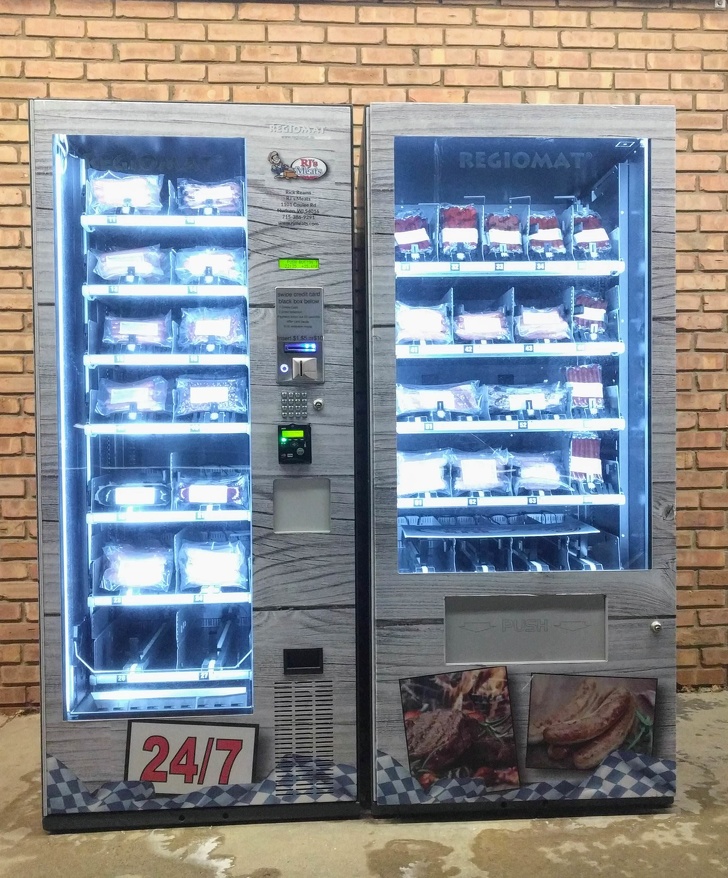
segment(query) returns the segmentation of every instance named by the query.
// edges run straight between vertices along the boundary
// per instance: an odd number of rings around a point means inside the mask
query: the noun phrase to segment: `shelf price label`
[[[130,781],[141,781],[152,783],[156,794],[183,794],[214,785],[246,784],[252,783],[258,732],[258,725],[230,723],[219,724],[149,721],[130,721],[128,729],[125,780]]]

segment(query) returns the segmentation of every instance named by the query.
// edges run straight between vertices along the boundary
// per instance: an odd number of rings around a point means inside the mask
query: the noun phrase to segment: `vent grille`
[[[331,792],[333,787],[334,734],[333,725],[333,685],[331,681],[318,680],[294,682],[276,683],[274,695],[275,732],[276,794],[281,795],[300,795]]]

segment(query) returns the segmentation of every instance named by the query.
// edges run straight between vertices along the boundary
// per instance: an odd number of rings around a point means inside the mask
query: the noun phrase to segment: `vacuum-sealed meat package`
[[[581,208],[574,213],[574,235],[573,244],[574,258],[579,260],[596,259],[609,259],[612,254],[612,248],[609,236],[599,214],[587,208]]]
[[[601,440],[596,434],[586,433],[584,434],[573,434],[570,446],[570,476],[572,480],[589,484],[602,480],[603,474],[601,455]]]
[[[515,470],[515,487],[516,493],[524,492],[569,490],[569,483],[560,461],[560,455],[555,452],[545,452],[543,453],[518,453],[513,455],[513,462]]]
[[[206,215],[243,215],[243,185],[241,177],[218,182],[206,183],[184,178],[178,180],[176,190],[178,206],[182,212]]]
[[[459,494],[484,492],[504,494],[511,494],[510,463],[510,455],[508,451],[500,449],[472,453],[453,450],[451,453],[454,476],[453,487],[454,492]]]
[[[571,339],[571,330],[567,320],[564,307],[561,305],[557,306],[541,308],[522,306],[516,317],[515,324],[518,338],[525,341],[562,341]]]
[[[455,385],[429,386],[422,387],[397,384],[396,389],[396,407],[397,415],[404,415],[425,412],[443,412],[464,415],[480,415],[482,410],[482,390],[479,382],[473,381]]]
[[[231,472],[223,470],[211,476],[193,475],[183,472],[178,475],[175,485],[175,501],[178,508],[185,508],[203,506],[223,506],[244,509],[248,507],[249,501],[248,475],[244,472],[235,471]]]
[[[473,205],[459,206],[448,206],[442,205],[439,211],[440,230],[439,231],[441,255],[446,258],[457,257],[462,258],[476,250],[479,244],[479,216],[477,208]]]
[[[568,391],[561,383],[547,384],[549,383],[522,386],[496,385],[483,387],[489,410],[494,416],[524,412],[529,413],[567,414]]]
[[[162,209],[161,194],[163,175],[140,175],[119,173],[110,171],[100,171],[92,169],[87,173],[86,194],[86,211],[90,214],[138,213],[147,214],[159,214]]]
[[[455,336],[459,341],[466,342],[501,341],[513,341],[505,312],[503,308],[490,311],[474,312],[461,311],[456,317],[454,323],[454,330]]]
[[[396,301],[395,308],[395,340],[396,344],[407,343],[439,343],[444,344],[452,342],[452,329],[446,305],[442,304],[430,307],[424,306],[410,306]]]
[[[245,283],[245,249],[241,248],[231,249],[203,246],[175,251],[175,273],[181,284],[214,283],[221,282],[241,285]]]
[[[423,214],[415,210],[401,210],[395,215],[394,226],[395,247],[397,255],[407,258],[417,258],[421,255],[429,258],[432,254],[433,247],[430,233],[429,222]]]
[[[121,589],[135,589],[151,592],[166,593],[172,589],[173,555],[169,548],[148,546],[139,548],[135,546],[117,543],[104,545],[103,552],[106,562],[100,584],[101,588],[107,591],[115,592]]]
[[[167,349],[171,349],[173,340],[172,331],[172,320],[171,311],[165,314],[151,317],[125,317],[107,313],[104,318],[103,343],[107,345],[122,345],[133,351],[138,346],[149,346]]]
[[[567,254],[562,231],[557,216],[553,210],[530,213],[528,240],[529,255],[533,260],[540,261],[563,257]]]
[[[133,416],[137,413],[157,413],[167,411],[168,382],[160,376],[155,376],[132,382],[120,382],[104,378],[100,379],[95,410],[99,414],[106,417],[122,414]]]
[[[244,589],[248,586],[246,549],[242,542],[236,539],[202,542],[181,541],[178,557],[179,586],[182,591],[210,588],[219,589],[227,588]]]
[[[175,411],[176,416],[185,416],[193,414],[210,414],[216,417],[218,412],[245,414],[247,409],[246,381],[242,378],[211,378],[192,376],[182,376],[177,379]]]
[[[566,369],[566,384],[571,390],[572,407],[587,408],[593,411],[600,411],[604,409],[604,392],[601,367],[597,364],[586,364],[577,366],[571,366]]]
[[[435,452],[415,453],[397,453],[397,492],[399,496],[408,496],[427,493],[450,494],[449,465],[449,453],[443,449]]]
[[[127,250],[119,250],[103,252],[95,251],[90,251],[90,256],[94,260],[93,269],[94,273],[106,281],[113,281],[131,283],[139,281],[149,283],[164,283],[169,281],[169,258],[168,251],[163,250],[157,245]]]
[[[229,308],[183,308],[178,337],[178,343],[181,350],[203,346],[213,348],[218,346],[229,347],[246,345],[246,329],[244,307],[242,305]]]
[[[99,486],[94,495],[95,500],[99,505],[107,507],[125,507],[164,508],[168,507],[170,502],[170,491],[168,485],[162,482],[129,482],[124,484],[110,483]]]
[[[523,254],[523,241],[520,220],[517,215],[506,211],[488,214],[485,219],[485,258],[500,261],[506,259],[521,258]]]
[[[573,321],[575,328],[585,335],[589,336],[592,340],[606,333],[606,322],[608,303],[602,298],[587,291],[578,291],[575,296],[575,304]]]

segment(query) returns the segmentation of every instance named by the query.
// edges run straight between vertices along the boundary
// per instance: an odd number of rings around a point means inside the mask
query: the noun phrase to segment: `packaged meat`
[[[484,386],[483,390],[485,394],[489,411],[494,415],[516,414],[525,412],[530,413],[567,414],[568,390],[560,383],[551,384],[542,383],[528,386],[508,386],[504,385]]]
[[[179,586],[181,591],[212,588],[217,589],[231,588],[244,589],[248,586],[247,567],[247,555],[245,547],[242,542],[236,539],[202,542],[182,541],[179,548],[178,559]]]
[[[103,344],[117,346],[122,345],[133,351],[138,346],[148,346],[168,349],[172,349],[172,320],[171,311],[165,314],[151,317],[125,317],[107,313],[104,318]]]
[[[573,434],[570,445],[570,476],[572,480],[589,484],[602,480],[603,474],[601,455],[601,441],[598,435],[590,433]]]
[[[397,492],[399,496],[409,496],[430,493],[450,495],[449,464],[450,460],[448,452],[443,449],[435,452],[417,453],[397,453]]]
[[[90,214],[140,213],[145,214],[159,214],[162,209],[161,194],[163,175],[144,175],[126,174],[109,171],[100,171],[92,169],[87,173],[86,194],[86,212]]]
[[[529,223],[528,244],[530,257],[535,260],[540,261],[566,256],[566,248],[561,228],[555,212],[551,210],[531,213]]]
[[[99,382],[95,411],[106,418],[121,414],[125,414],[135,417],[137,413],[157,413],[167,411],[168,382],[160,376],[155,376],[132,382],[118,382],[110,379],[102,378]]]
[[[178,337],[178,343],[181,350],[203,346],[211,350],[218,346],[229,347],[246,345],[246,328],[244,307],[242,305],[229,308],[183,308]]]
[[[605,300],[587,291],[580,291],[575,294],[574,326],[580,333],[592,340],[606,333],[606,319],[608,304]]]
[[[215,283],[219,282],[232,283],[241,285],[245,283],[245,248],[229,249],[203,246],[175,251],[175,273],[178,279],[182,284]]]
[[[410,306],[396,301],[395,308],[395,340],[396,344],[407,343],[440,343],[444,344],[452,342],[452,331],[447,309],[445,304],[430,307]]]
[[[553,452],[545,452],[543,453],[518,453],[513,455],[513,463],[515,471],[515,493],[541,491],[569,491],[569,484],[561,465],[559,453]]]
[[[515,322],[517,338],[526,341],[562,341],[571,339],[571,332],[563,305],[541,308],[522,306]]]
[[[124,484],[108,483],[98,487],[94,496],[96,503],[105,507],[125,507],[164,508],[168,507],[170,502],[170,494],[169,487],[162,482],[129,482]]]
[[[517,215],[505,211],[501,213],[489,213],[485,219],[485,258],[500,261],[506,259],[521,258],[523,254],[523,242],[520,219]]]
[[[411,386],[398,384],[396,388],[396,405],[397,415],[403,415],[426,412],[434,412],[451,413],[463,415],[480,415],[482,411],[482,390],[479,382],[475,381],[454,385],[430,386]]]
[[[243,509],[247,508],[249,504],[248,474],[244,472],[222,470],[211,476],[192,475],[185,473],[179,473],[175,485],[175,503],[178,508],[188,508],[204,506],[222,506]]]
[[[148,546],[139,548],[131,545],[111,543],[103,547],[103,552],[106,563],[100,584],[105,591],[116,592],[123,588],[150,592],[166,593],[172,589],[173,555],[171,549]]]
[[[235,178],[218,182],[204,183],[189,179],[178,179],[176,191],[178,206],[181,212],[206,215],[243,215],[243,184],[241,178]]]
[[[479,244],[479,216],[477,208],[473,205],[459,206],[452,206],[442,205],[439,211],[439,224],[440,248],[441,256],[448,258],[464,258],[477,249]]]
[[[510,463],[510,455],[508,451],[501,449],[471,453],[454,450],[451,453],[454,477],[453,484],[453,491],[458,494],[484,492],[504,494],[511,494]]]
[[[433,249],[429,225],[428,221],[423,214],[415,210],[403,210],[396,213],[394,224],[395,249],[398,256],[408,258],[431,257]]]
[[[587,208],[581,208],[575,211],[573,220],[574,226],[574,233],[573,244],[574,258],[579,260],[596,259],[606,259],[611,257],[612,251],[610,239],[599,214]]]
[[[571,366],[566,369],[566,383],[572,394],[571,401],[573,407],[586,408],[594,412],[604,410],[604,393],[601,367],[597,364],[585,364],[577,366]]]
[[[507,318],[503,307],[492,311],[474,312],[461,311],[455,318],[454,327],[455,336],[459,341],[466,342],[499,341],[512,341],[512,338]]]
[[[168,252],[163,250],[157,245],[147,247],[127,250],[119,250],[103,252],[90,251],[91,258],[95,260],[93,270],[95,274],[107,281],[113,281],[131,283],[140,281],[148,283],[163,283],[169,281]]]
[[[242,378],[211,378],[192,376],[182,376],[177,379],[176,388],[175,416],[184,416],[195,414],[212,414],[215,421],[218,412],[245,414],[247,410],[246,380]]]

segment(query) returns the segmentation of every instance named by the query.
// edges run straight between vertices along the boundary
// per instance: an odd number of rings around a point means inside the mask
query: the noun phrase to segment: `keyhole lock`
[[[652,632],[656,634],[662,630],[662,623],[658,620],[654,620],[650,625]]]
[[[324,403],[323,399],[319,398],[318,398],[313,401],[313,407],[316,411],[320,411],[324,408]]]

